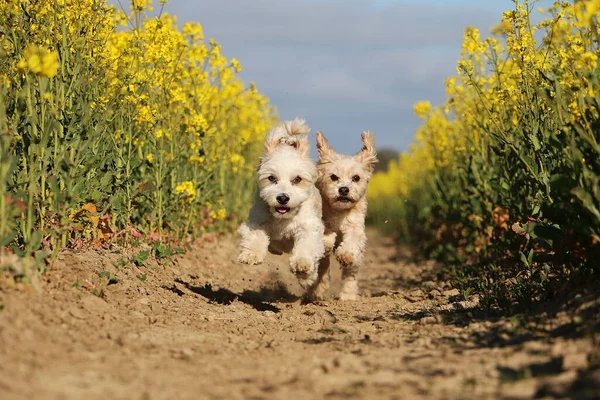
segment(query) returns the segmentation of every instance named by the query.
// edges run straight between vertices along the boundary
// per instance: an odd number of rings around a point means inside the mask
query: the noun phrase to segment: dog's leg
[[[317,263],[324,256],[323,232],[316,230],[309,231],[305,229],[300,229],[294,236],[294,246],[291,253],[290,260],[290,266],[291,270],[296,276],[303,289],[307,290],[317,281]]]
[[[358,297],[358,272],[363,261],[364,255],[364,250],[366,246],[366,235],[363,229],[357,227],[349,229],[347,232],[342,232],[343,240],[335,251],[336,258],[342,267],[342,287],[339,296],[340,300],[356,300]]]
[[[240,252],[238,258],[238,262],[252,265],[261,264],[265,258],[268,250],[270,239],[265,230],[249,223],[243,223],[238,230],[241,237],[240,248]]]
[[[318,269],[318,275],[316,283],[310,288],[307,294],[309,299],[315,301],[320,301],[325,300],[328,291],[330,287],[330,256],[326,254],[319,262]]]
[[[328,255],[332,252],[335,246],[336,236],[337,236],[335,232],[330,231],[326,231],[323,240],[324,240],[325,254]]]

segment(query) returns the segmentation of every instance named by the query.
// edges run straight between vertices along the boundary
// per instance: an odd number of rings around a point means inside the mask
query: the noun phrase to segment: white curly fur
[[[323,200],[323,217],[325,224],[325,239],[326,254],[320,262],[317,281],[313,286],[310,293],[314,299],[323,299],[329,287],[329,276],[330,254],[334,253],[336,258],[342,267],[342,287],[338,297],[342,300],[355,300],[358,296],[358,272],[363,263],[365,249],[367,240],[365,230],[365,219],[367,208],[366,194],[368,183],[372,174],[374,165],[377,161],[374,138],[371,132],[366,131],[361,134],[363,149],[353,156],[337,154],[329,145],[322,132],[317,132],[317,147],[319,158],[317,165],[319,176],[317,184]]]
[[[258,190],[247,222],[243,223],[238,230],[241,237],[240,250],[238,261],[247,264],[261,264],[270,250],[273,254],[290,253],[290,267],[302,287],[307,290],[315,284],[317,277],[318,262],[324,255],[324,225],[322,219],[322,200],[315,183],[318,175],[315,164],[310,158],[310,146],[307,136],[310,130],[302,118],[282,123],[266,135],[265,152],[257,168],[258,182]],[[282,205],[277,197],[287,195],[288,202]]]

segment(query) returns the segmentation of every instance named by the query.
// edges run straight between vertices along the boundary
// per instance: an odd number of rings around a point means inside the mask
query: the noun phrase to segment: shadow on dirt
[[[409,321],[436,321],[441,324],[461,327],[470,326],[470,332],[467,336],[450,334],[439,338],[440,342],[450,346],[458,352],[471,349],[512,347],[521,352],[527,342],[552,340],[557,338],[574,339],[589,337],[596,343],[596,349],[588,354],[587,366],[578,370],[575,380],[547,380],[537,387],[534,398],[569,398],[586,400],[599,398],[597,389],[600,385],[600,303],[598,294],[593,291],[578,296],[570,301],[564,300],[540,304],[530,311],[508,316],[500,312],[493,312],[477,307],[473,308],[461,307],[460,303],[453,303],[454,309],[443,309],[435,308],[395,312],[388,318]],[[546,360],[527,364],[517,368],[498,364],[497,369],[501,382],[511,382],[536,377],[548,377],[557,376],[566,371],[563,356],[551,357],[550,354],[539,353],[548,356]],[[554,320],[554,324],[548,324],[549,320]],[[472,324],[480,326],[475,328]]]
[[[600,365],[597,361],[590,360],[590,365],[586,368],[578,371],[575,380],[571,382],[557,383],[552,384],[551,382],[541,384],[537,389],[534,398],[568,398],[580,400],[587,400],[598,399],[598,388],[600,384]]]
[[[447,325],[462,327],[480,323],[487,328],[471,332],[468,339],[463,340],[465,347],[483,348],[502,347],[518,345],[534,340],[560,338],[575,339],[585,337],[593,337],[600,342],[600,280],[592,280],[582,287],[575,288],[571,292],[555,296],[552,300],[532,301],[525,304],[513,304],[507,309],[492,309],[462,301],[460,295],[444,296],[442,287],[447,282],[434,264],[425,264],[415,277],[409,276],[396,276],[394,288],[404,289],[408,288],[412,289],[419,288],[420,295],[412,296],[410,292],[405,297],[412,303],[428,300],[446,305],[419,308],[394,312],[386,318],[427,323],[424,319]],[[406,262],[414,262],[407,251],[398,254],[398,258]],[[454,337],[441,338],[456,345]],[[428,292],[433,282],[438,288]],[[548,321],[554,321],[551,325]]]
[[[270,311],[275,313],[279,313],[281,309],[270,303],[275,302],[288,303],[298,301],[297,297],[289,293],[286,288],[282,283],[278,283],[274,288],[262,288],[258,291],[246,290],[240,294],[233,292],[229,289],[223,288],[214,289],[211,284],[206,284],[202,286],[195,286],[177,279],[174,281],[184,286],[189,290],[206,298],[211,302],[224,305],[229,305],[236,300],[249,305],[258,311]]]
[[[589,293],[567,303],[562,301],[540,304],[532,310],[507,317],[499,311],[494,312],[477,307],[473,308],[464,307],[459,303],[454,303],[452,309],[441,309],[435,308],[410,311],[396,312],[392,314],[391,319],[418,321],[426,317],[433,317],[442,324],[462,327],[483,322],[492,322],[488,329],[472,332],[462,345],[453,337],[445,337],[441,338],[459,347],[481,348],[502,347],[517,345],[542,338],[570,338],[593,337],[600,334],[600,301],[597,293]],[[568,316],[563,318],[561,323],[551,326],[547,324],[549,317],[553,317],[564,310]],[[501,320],[505,323],[494,323]]]

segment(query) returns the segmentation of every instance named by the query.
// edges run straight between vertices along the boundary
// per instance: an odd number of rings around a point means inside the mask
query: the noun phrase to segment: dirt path
[[[303,305],[296,296],[301,290],[287,270],[287,257],[270,256],[266,265],[251,268],[234,263],[237,250],[234,241],[204,242],[192,251],[160,266],[154,261],[139,267],[130,264],[114,267],[124,255],[105,251],[65,252],[41,281],[27,288],[0,290],[0,399],[16,399],[253,399],[384,398],[407,399],[430,398],[530,398],[534,396],[558,398],[577,392],[581,398],[593,398],[600,383],[600,354],[595,350],[591,333],[577,327],[586,325],[558,314],[535,331],[518,331],[518,320],[478,320],[471,312],[477,301],[459,302],[456,291],[423,280],[430,268],[395,260],[395,249],[389,241],[370,231],[370,247],[361,278],[362,300],[355,302],[328,301],[321,304]],[[598,304],[580,299],[581,319],[597,317]],[[118,282],[105,286],[109,279],[103,271],[113,274]],[[90,290],[103,290],[102,297],[91,294]]]

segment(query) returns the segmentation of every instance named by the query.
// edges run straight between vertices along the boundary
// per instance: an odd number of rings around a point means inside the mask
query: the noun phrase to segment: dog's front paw
[[[354,301],[358,300],[358,295],[355,293],[351,293],[342,292],[339,296],[339,300],[346,301]]]
[[[339,296],[338,295],[339,300],[346,301],[351,301],[358,300],[359,297],[358,292],[358,284],[356,280],[352,279],[353,280],[347,280],[342,283],[342,287]]]
[[[290,260],[290,268],[292,272],[297,278],[299,282],[303,289],[307,290],[316,282],[317,276],[317,268],[311,260],[301,257]]]
[[[259,255],[250,251],[243,251],[239,254],[238,258],[238,262],[243,264],[256,265],[260,264],[264,261],[264,257],[262,257]]]
[[[337,260],[343,267],[354,265],[356,261],[356,258],[353,252],[345,247],[346,246],[341,246],[336,249],[335,254]]]

